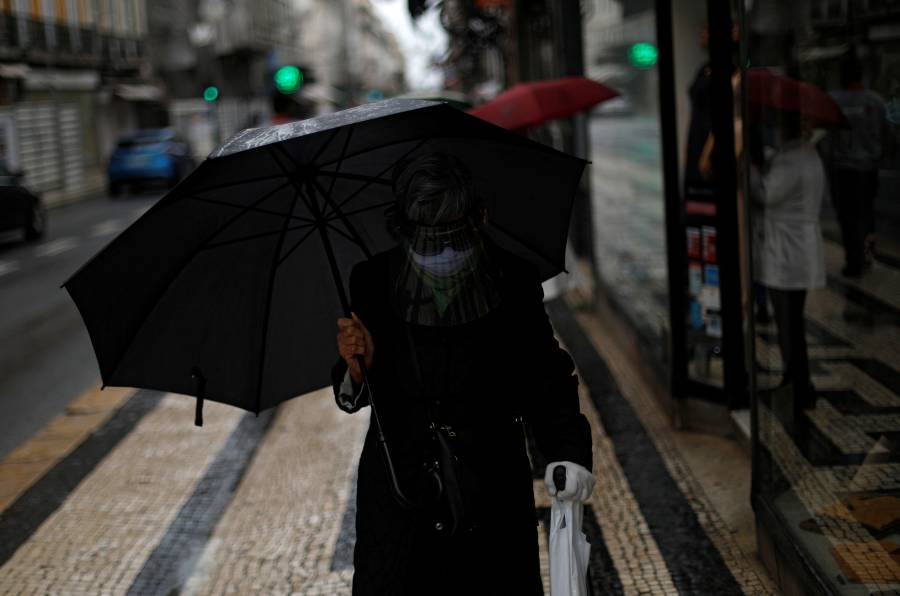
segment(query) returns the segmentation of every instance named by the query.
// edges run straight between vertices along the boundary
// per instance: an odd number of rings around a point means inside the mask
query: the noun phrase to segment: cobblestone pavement
[[[97,427],[78,447],[61,450],[49,470],[46,435],[24,445],[10,456],[26,462],[31,445],[45,461],[40,478],[10,472],[13,462],[0,462],[0,494],[11,495],[0,515],[0,594],[349,594],[352,575],[354,472],[369,416],[365,412],[351,416],[338,411],[327,388],[285,403],[274,414],[255,416],[210,402],[202,429],[193,426],[193,399],[142,391],[125,400],[116,413],[96,420]],[[549,307],[560,337],[576,359],[582,381],[581,404],[592,425],[597,488],[586,508],[585,530],[592,542],[591,577],[597,594],[774,594],[753,555],[742,550],[667,434],[671,433],[664,415],[637,389],[642,381],[596,343],[564,303],[556,302]],[[535,480],[535,496],[541,518],[549,516],[549,503],[541,481]],[[547,535],[539,534],[543,572],[547,577]]]

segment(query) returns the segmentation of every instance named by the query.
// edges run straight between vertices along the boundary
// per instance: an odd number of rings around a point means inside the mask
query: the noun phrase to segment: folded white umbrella
[[[551,507],[551,514],[549,543],[550,585],[551,596],[587,596],[591,594],[587,582],[590,546],[582,530],[583,518],[583,504],[576,500],[562,500],[553,496]],[[561,476],[561,483],[555,472],[554,479],[558,491],[565,485],[565,475]]]

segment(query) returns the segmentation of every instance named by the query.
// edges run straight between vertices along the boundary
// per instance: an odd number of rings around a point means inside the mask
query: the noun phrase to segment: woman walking
[[[394,175],[395,204],[389,223],[399,245],[355,266],[349,279],[353,319],[339,319],[337,341],[341,358],[332,371],[337,404],[352,413],[368,404],[368,390],[356,357],[363,356],[401,488],[412,496],[416,506],[402,507],[392,492],[390,480],[380,460],[375,425],[368,431],[359,464],[357,496],[357,539],[354,555],[353,595],[460,594],[542,594],[532,476],[522,422],[529,422],[539,449],[550,463],[546,480],[558,464],[566,467],[566,486],[557,496],[586,501],[593,487],[590,427],[580,410],[573,361],[557,344],[543,305],[540,279],[534,266],[494,245],[480,230],[485,215],[466,167],[456,158],[438,152],[397,166]],[[464,470],[465,521],[454,520],[444,501],[428,502],[429,484],[421,482],[435,446],[433,425],[446,431]]]

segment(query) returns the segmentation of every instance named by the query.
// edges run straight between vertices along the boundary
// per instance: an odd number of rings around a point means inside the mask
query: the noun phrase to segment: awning
[[[29,68],[25,80],[26,90],[51,90],[76,91],[91,91],[97,89],[100,81],[99,72],[82,70],[70,71],[47,69],[42,69]]]
[[[143,84],[116,84],[113,90],[114,95],[126,101],[159,101],[163,96],[163,92],[161,88],[155,85]]]

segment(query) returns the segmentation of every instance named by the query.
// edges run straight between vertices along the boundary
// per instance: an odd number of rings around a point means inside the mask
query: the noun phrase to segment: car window
[[[150,131],[144,131],[123,139],[118,143],[118,147],[125,149],[139,146],[143,146],[155,144],[170,140],[172,136],[171,132],[164,130],[152,130]]]

